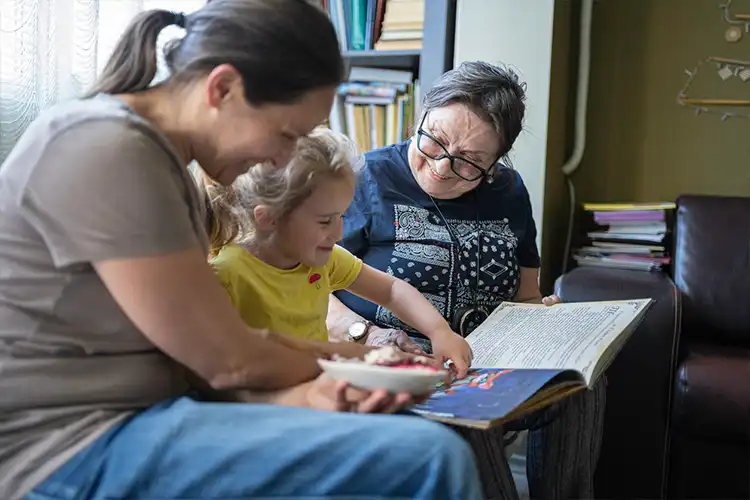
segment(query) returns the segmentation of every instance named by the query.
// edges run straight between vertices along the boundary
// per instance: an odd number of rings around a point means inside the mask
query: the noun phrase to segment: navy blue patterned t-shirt
[[[432,200],[417,184],[408,165],[407,154],[409,145],[410,141],[366,153],[366,166],[360,172],[353,202],[344,217],[344,236],[341,244],[367,264],[414,285],[452,324],[457,311],[463,308],[480,306],[490,312],[502,302],[513,298],[519,286],[519,267],[538,268],[540,264],[536,241],[536,230],[528,194],[520,175],[507,169],[493,184],[483,183],[474,190],[452,200]],[[347,292],[337,292],[338,298],[353,311],[383,327],[403,329],[413,335],[419,335],[385,309]]]

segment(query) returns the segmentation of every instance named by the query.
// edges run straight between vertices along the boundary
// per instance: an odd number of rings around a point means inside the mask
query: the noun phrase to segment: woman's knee
[[[404,476],[411,475],[422,478],[425,482],[424,486],[434,488],[445,493],[447,498],[479,498],[479,477],[474,453],[468,443],[458,434],[444,425],[417,417],[386,417],[383,424],[387,426],[381,434],[381,438],[371,451],[374,455],[394,457],[391,466],[398,469],[398,474]],[[373,446],[371,441],[367,446]]]
[[[386,417],[382,420],[385,430],[378,433],[383,438],[379,443],[392,451],[394,447],[398,448],[404,453],[411,455],[415,460],[423,462],[427,460],[435,462],[442,462],[444,466],[450,467],[454,464],[460,464],[460,467],[474,467],[474,456],[468,443],[457,433],[444,425],[417,417]]]

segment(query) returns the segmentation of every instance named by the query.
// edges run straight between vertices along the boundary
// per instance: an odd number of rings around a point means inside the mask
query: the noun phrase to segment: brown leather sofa
[[[596,478],[596,498],[750,499],[750,198],[698,196],[684,196],[679,199],[675,225],[673,263],[671,274],[588,268],[577,268],[557,280],[556,291],[565,301],[605,300],[650,297],[657,301],[607,372],[609,381],[604,440]]]

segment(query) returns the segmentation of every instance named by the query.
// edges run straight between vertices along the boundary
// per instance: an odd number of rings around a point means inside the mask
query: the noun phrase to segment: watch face
[[[355,339],[359,339],[365,334],[367,327],[366,323],[357,322],[352,324],[349,328],[349,335]]]

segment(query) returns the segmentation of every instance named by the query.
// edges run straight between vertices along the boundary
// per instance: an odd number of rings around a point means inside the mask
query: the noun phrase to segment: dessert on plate
[[[347,381],[351,386],[369,390],[384,389],[391,393],[407,392],[416,396],[421,396],[432,393],[448,373],[436,366],[433,360],[425,356],[416,356],[405,353],[393,345],[371,350],[362,359],[356,358],[352,359],[341,356],[334,356],[328,360],[320,359],[318,362],[326,373],[335,379]]]
[[[346,358],[339,356],[334,356],[333,361],[341,361],[359,363],[370,365],[403,369],[424,369],[436,372],[441,371],[431,361],[429,357],[409,355],[405,353],[395,346],[386,346],[380,348],[371,350],[365,355],[364,360],[356,358]]]

